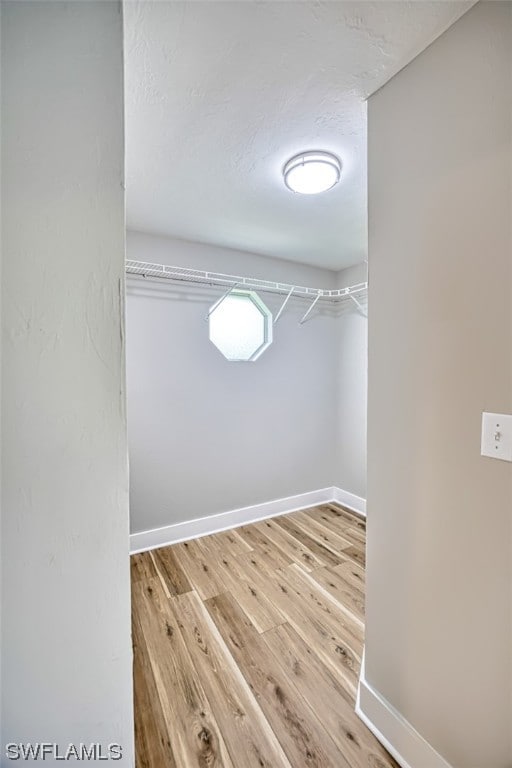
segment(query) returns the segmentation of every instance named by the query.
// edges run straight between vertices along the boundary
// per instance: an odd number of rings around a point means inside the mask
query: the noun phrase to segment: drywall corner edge
[[[329,502],[335,502],[365,516],[366,500],[335,487],[326,488],[295,495],[188,521],[180,522],[155,529],[130,534],[130,555],[235,528],[244,525]]]
[[[369,684],[365,677],[364,651],[357,694],[355,711],[359,717],[402,768],[453,768],[414,728],[396,709]]]

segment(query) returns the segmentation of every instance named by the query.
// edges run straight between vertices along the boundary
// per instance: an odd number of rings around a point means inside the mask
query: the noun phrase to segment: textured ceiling
[[[360,262],[366,255],[366,99],[474,4],[470,2],[261,2],[173,2],[125,2],[125,23],[127,178],[127,223],[130,228],[254,252],[336,269]],[[341,181],[333,190],[314,197],[292,194],[282,183],[281,169],[286,160],[299,151],[322,148],[336,153],[343,162]]]

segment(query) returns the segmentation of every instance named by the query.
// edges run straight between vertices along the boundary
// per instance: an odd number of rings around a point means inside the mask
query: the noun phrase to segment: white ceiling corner
[[[130,228],[337,269],[361,262],[366,255],[366,99],[471,7],[473,1],[332,2],[216,1],[195,2],[134,0],[124,3],[125,41],[127,173],[127,223]],[[292,194],[282,183],[281,168],[292,155],[309,149],[325,149],[339,155],[343,164],[341,182],[332,190],[314,197]]]

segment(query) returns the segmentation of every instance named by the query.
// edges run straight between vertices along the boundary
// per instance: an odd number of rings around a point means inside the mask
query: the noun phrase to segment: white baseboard
[[[397,710],[366,681],[365,676],[364,655],[362,664],[356,703],[356,713],[402,768],[452,768],[448,762],[429,744]]]
[[[188,521],[180,522],[160,528],[130,534],[130,553],[133,554],[227,530],[258,521],[325,503],[335,501],[361,514],[365,514],[365,500],[334,487],[326,488],[292,496]]]
[[[333,495],[332,500],[343,506],[352,510],[361,515],[366,517],[366,499],[336,487],[332,487]]]

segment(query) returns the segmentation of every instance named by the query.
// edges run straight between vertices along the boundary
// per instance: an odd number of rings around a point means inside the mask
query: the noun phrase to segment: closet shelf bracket
[[[349,297],[353,302],[356,306],[360,313],[366,318],[367,318],[367,314],[363,306],[362,305],[354,295],[350,294],[349,293]]]
[[[285,308],[295,289],[295,286],[292,286],[289,291],[280,308],[273,322],[274,326],[277,323],[283,312]]]
[[[318,293],[318,294],[308,309],[299,322],[300,325],[304,324],[314,308],[316,304],[319,300],[321,297],[321,293]]]
[[[211,315],[233,291],[239,284],[239,282],[236,282],[211,306],[207,314],[204,319],[208,321]]]

